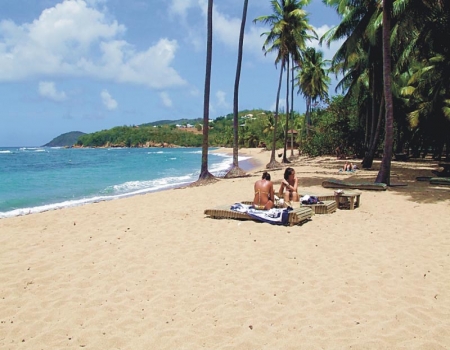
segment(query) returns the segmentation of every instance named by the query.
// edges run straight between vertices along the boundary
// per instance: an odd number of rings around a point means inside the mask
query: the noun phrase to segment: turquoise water
[[[0,218],[15,216],[112,199],[181,186],[197,180],[199,175],[201,163],[201,148],[116,148],[106,149],[26,148],[0,148]],[[222,176],[231,167],[233,157],[220,153],[209,153],[208,163],[210,172],[217,176]],[[240,157],[239,162],[244,161],[249,158]]]

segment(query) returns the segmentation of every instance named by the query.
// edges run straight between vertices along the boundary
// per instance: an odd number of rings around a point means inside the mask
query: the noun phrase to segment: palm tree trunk
[[[287,60],[286,77],[287,77],[286,82],[286,123],[284,139],[284,145],[283,158],[282,163],[286,164],[291,162],[287,159],[287,146],[289,122],[289,110],[290,112],[289,105],[289,77],[290,63],[290,59],[288,55],[286,62]]]
[[[376,88],[377,90],[375,75],[375,69],[373,69],[372,76],[372,120],[370,134],[369,143],[369,147],[373,144],[374,140],[375,130],[375,118],[376,112],[377,92]],[[382,105],[380,102],[379,108],[382,109]],[[383,99],[384,94],[381,98]]]
[[[306,117],[305,115],[306,123],[306,132],[307,136],[309,136],[310,122],[311,104],[311,97],[308,96],[306,100]]]
[[[209,111],[210,89],[211,76],[212,56],[212,22],[213,4],[213,0],[208,0],[208,8],[207,31],[207,46],[206,69],[205,79],[204,98],[203,123],[203,135],[202,150],[201,171],[199,176],[199,180],[204,180],[215,177],[208,172],[208,148],[209,144],[208,140],[209,124]]]
[[[241,68],[243,51],[243,47],[244,35],[246,20],[248,4],[248,0],[244,0],[243,11],[240,31],[238,51],[238,56],[234,89],[233,117],[233,124],[234,128],[233,133],[233,164],[231,168],[224,177],[227,178],[231,178],[235,177],[244,176],[245,172],[239,168],[238,159],[238,133],[239,129],[238,116],[238,108],[239,88]]]
[[[369,116],[370,118],[369,109],[369,105],[366,105],[365,118],[365,132],[364,143],[364,147],[367,151],[368,150],[369,142],[369,136],[368,138],[369,132]]]
[[[390,174],[393,146],[393,100],[391,88],[391,61],[390,36],[390,27],[392,4],[392,0],[383,0],[383,26],[382,30],[383,40],[382,38],[383,46],[383,67],[384,91],[386,107],[385,142],[383,156],[379,172],[376,179],[376,182],[386,183],[390,187]]]
[[[291,107],[290,111],[291,131],[291,153],[290,157],[292,157],[294,156],[293,147],[294,140],[293,131],[294,128],[293,123],[294,113],[293,109],[294,101],[294,61],[292,58],[292,67],[293,67],[291,71]]]
[[[369,149],[363,160],[362,164],[362,168],[368,169],[372,167],[376,148],[377,147],[381,126],[382,116],[384,109],[384,93],[382,93],[380,105],[379,109],[379,113],[377,121],[377,125],[373,132],[373,136],[371,136],[372,141],[369,146]],[[373,120],[375,120],[375,117],[373,116]]]

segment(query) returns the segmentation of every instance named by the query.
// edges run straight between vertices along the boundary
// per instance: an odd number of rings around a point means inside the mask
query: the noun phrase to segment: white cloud
[[[216,92],[217,106],[227,108],[228,108],[231,106],[227,103],[226,98],[226,93],[223,91],[220,90]]]
[[[239,36],[241,23],[241,18],[231,18],[224,15],[217,11],[214,11],[214,16],[213,20],[214,26],[214,34],[218,40],[233,49],[237,50]]]
[[[41,81],[38,86],[38,90],[40,95],[44,97],[58,102],[63,101],[66,99],[66,95],[64,91],[57,91],[56,87],[54,82],[46,81]]]
[[[171,4],[169,6],[169,13],[175,15],[179,16],[184,19],[186,18],[188,9],[193,6],[193,1],[191,0],[172,0]]]
[[[100,95],[102,100],[102,102],[107,109],[110,110],[114,110],[118,107],[118,103],[117,102],[110,94],[107,90],[103,90]]]
[[[97,6],[99,4],[103,4],[107,2],[107,0],[85,0],[87,4],[93,7]]]
[[[318,41],[314,41],[308,45],[313,47],[317,50],[323,51],[324,55],[324,59],[328,59],[331,60],[338,49],[339,49],[343,42],[343,40],[338,40],[340,41],[335,41],[330,43],[330,47],[329,48],[325,42],[322,46],[320,46]],[[318,35],[319,39],[329,30],[332,28],[327,25],[323,25],[323,26],[314,29]]]
[[[162,92],[159,94],[162,102],[164,106],[168,107],[172,107],[173,104],[171,99],[167,92]]]
[[[213,6],[213,20],[214,40],[224,45],[229,49],[237,52],[241,21],[242,17],[231,17],[225,14],[220,11],[220,5]],[[246,21],[244,41],[244,55],[250,54],[262,60],[266,59],[262,50],[262,47],[265,39],[260,34],[267,30],[262,27],[253,25],[251,18],[247,17]],[[185,24],[188,9],[193,8],[200,9],[204,19],[206,22],[207,10],[207,2],[204,0],[172,0],[170,8],[170,14],[179,16]],[[197,50],[204,49],[205,45],[204,30],[205,23],[201,23],[201,30],[193,26],[186,26],[182,29],[186,31],[186,40]]]
[[[65,0],[53,7],[43,11],[39,18],[30,23],[18,25],[11,21],[0,21],[0,81],[12,81],[23,80],[35,76],[66,76],[93,77],[114,81],[146,85],[152,88],[161,88],[186,84],[171,65],[178,47],[176,40],[161,39],[154,45],[143,51],[136,51],[132,45],[121,39],[126,31],[125,26],[108,19],[103,12],[88,5],[84,0]],[[101,4],[104,0],[89,0],[90,5]]]

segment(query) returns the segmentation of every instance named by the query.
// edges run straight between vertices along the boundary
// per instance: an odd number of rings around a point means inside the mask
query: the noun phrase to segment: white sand
[[[393,179],[407,183],[408,187],[393,187],[384,192],[362,191],[360,208],[316,216],[301,226],[283,227],[249,221],[211,219],[202,214],[205,209],[252,199],[254,183],[269,160],[269,153],[242,149],[263,164],[251,177],[220,181],[211,185],[173,190],[77,207],[0,220],[0,349],[201,349],[450,349],[450,187],[415,181],[416,176],[429,176],[433,162],[393,163]],[[300,179],[300,191],[313,194],[333,192],[321,187],[321,181],[331,177],[339,178],[374,179],[378,171],[359,171],[352,176],[339,174],[336,169],[344,163],[331,158],[301,159],[293,164]],[[283,170],[270,171],[278,189]]]

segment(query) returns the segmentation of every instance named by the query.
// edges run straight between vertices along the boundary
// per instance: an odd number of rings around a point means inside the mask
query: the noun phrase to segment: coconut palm
[[[323,60],[323,51],[317,51],[311,47],[305,51],[302,62],[303,66],[297,77],[298,81],[297,86],[299,87],[299,91],[305,96],[307,102],[306,109],[306,119],[307,133],[311,125],[311,106],[313,102],[322,101],[328,97],[328,86],[331,80],[328,76],[328,72],[327,67],[331,61],[327,60]]]
[[[383,86],[385,102],[386,115],[385,120],[386,120],[385,127],[385,140],[383,156],[380,168],[375,182],[380,182],[385,183],[390,186],[390,172],[393,149],[394,138],[393,125],[393,100],[391,88],[391,53],[390,34],[392,11],[392,6],[393,0],[383,0],[383,81]]]
[[[289,70],[285,67],[291,54],[297,62],[301,58],[300,49],[304,48],[306,40],[316,35],[308,23],[306,12],[301,7],[307,4],[310,0],[297,1],[299,0],[271,0],[273,14],[256,18],[253,22],[262,22],[271,26],[271,30],[262,34],[266,36],[263,48],[264,53],[277,52],[275,63],[276,65],[281,62],[280,77],[277,92],[275,112],[275,121],[270,162],[265,167],[270,168],[278,167],[279,163],[275,159],[276,140],[279,106],[279,100],[283,73],[285,69],[289,78]],[[286,157],[286,141],[283,161],[288,161]],[[286,127],[285,142],[287,137],[287,129]],[[287,121],[289,118],[289,113],[287,113]],[[289,108],[287,104],[287,112],[289,112]],[[287,95],[287,102],[288,100],[288,88]]]
[[[408,84],[402,88],[402,95],[408,99],[408,103],[411,109],[409,116],[410,125],[417,137],[427,141],[426,148],[434,144],[436,158],[440,158],[445,143],[447,147],[447,158],[449,157],[450,143],[450,84],[450,61],[449,57],[450,27],[450,4],[446,1],[438,1],[414,0],[408,9],[406,19],[398,25],[398,31],[409,34],[410,42],[402,42],[405,52],[400,58],[400,62],[404,68],[403,72],[410,76]]]
[[[342,19],[341,23],[329,31],[321,38],[321,42],[325,42],[329,45],[331,41],[344,39],[343,43],[334,56],[332,62],[332,68],[335,73],[342,73],[343,77],[336,88],[346,92],[346,99],[355,98],[360,106],[359,115],[360,119],[365,119],[365,146],[367,151],[363,161],[363,167],[370,168],[372,165],[374,152],[378,141],[376,128],[381,124],[377,122],[377,116],[383,107],[381,103],[382,95],[382,49],[380,45],[381,39],[381,19],[380,0],[325,0],[326,4],[335,8]]]

